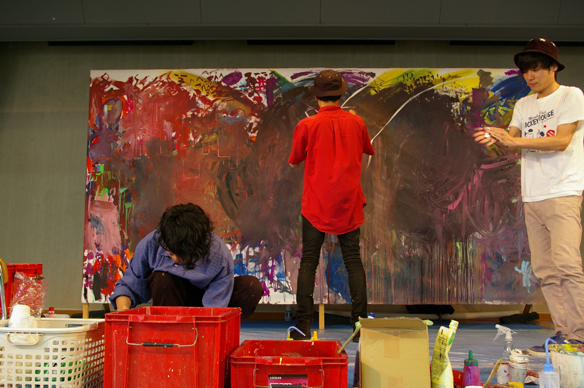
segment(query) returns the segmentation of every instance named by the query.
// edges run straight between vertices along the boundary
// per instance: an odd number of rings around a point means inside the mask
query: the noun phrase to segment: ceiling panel
[[[200,5],[200,0],[166,0],[162,1],[158,0],[83,0],[83,6],[86,24],[137,24],[170,25],[201,24]]]
[[[580,0],[562,0],[561,10],[560,8],[559,22],[560,24],[577,25],[584,25],[584,1]],[[584,35],[582,38],[584,39]]]
[[[52,25],[65,24],[81,24],[84,22],[82,5],[80,0],[0,0],[0,24],[48,24]]]
[[[312,0],[297,0],[293,1],[285,0],[201,0],[202,18],[202,24],[234,24],[238,25],[245,24],[273,25],[282,23],[289,24],[314,24],[319,22],[320,16],[320,2]]]
[[[140,41],[222,39],[288,40],[405,40],[409,39],[479,41],[525,41],[534,37],[545,37],[558,42],[584,42],[584,0],[491,0],[487,2],[472,0],[245,0],[0,0],[0,41],[99,41]]]
[[[487,1],[477,0],[442,0],[442,5],[440,19],[440,24],[454,24],[463,25],[467,24],[484,25],[530,25],[534,26],[539,25],[553,25],[557,24],[561,4],[561,0],[491,0]]]
[[[532,26],[528,27],[505,26],[494,29],[490,27],[450,27],[374,26],[205,26],[147,26],[141,25],[132,27],[121,25],[99,26],[16,26],[0,26],[0,41],[91,41],[106,42],[110,41],[179,40],[250,39],[267,40],[271,39],[312,40],[336,39],[345,40],[365,40],[449,40],[472,41],[516,41],[525,42],[536,36],[544,36],[556,42],[584,42],[584,27],[570,28]]]
[[[352,0],[321,0],[322,6],[322,13],[321,22],[325,24],[339,24],[352,25],[356,24],[401,25],[408,24],[412,25],[429,24],[438,24],[440,16],[440,1],[432,0],[395,0],[391,1],[383,0],[362,0],[357,2]]]

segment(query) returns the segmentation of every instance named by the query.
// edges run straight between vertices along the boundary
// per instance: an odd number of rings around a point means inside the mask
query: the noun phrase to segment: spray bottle
[[[495,342],[501,334],[505,334],[505,345],[502,358],[504,362],[508,363],[513,347],[513,341],[512,334],[515,334],[516,332],[502,325],[497,324],[494,326],[498,329],[498,333],[494,339]]]
[[[433,350],[431,366],[431,388],[452,388],[454,382],[452,368],[448,357],[448,353],[452,345],[457,327],[458,327],[458,322],[452,319],[448,328],[444,327],[440,327]]]
[[[560,388],[560,377],[558,372],[554,371],[554,367],[550,362],[548,345],[549,341],[556,342],[552,339],[548,338],[545,343],[546,357],[546,363],[543,367],[543,371],[539,375],[539,382],[541,388]]]
[[[510,366],[509,361],[512,349],[513,349],[513,341],[512,334],[516,333],[507,327],[496,324],[495,327],[497,328],[498,332],[494,340],[495,342],[500,335],[505,334],[505,345],[500,365],[497,371],[497,382],[501,384],[505,384],[510,382]]]

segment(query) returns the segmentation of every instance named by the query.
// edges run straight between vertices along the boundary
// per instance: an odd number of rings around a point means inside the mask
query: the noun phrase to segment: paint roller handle
[[[488,388],[488,387],[490,383],[495,375],[500,366],[500,365],[503,360],[501,359],[499,359],[495,364],[495,365],[490,374],[487,380],[483,386]]]
[[[360,322],[356,322],[355,325],[355,329],[351,336],[349,337],[337,352],[339,355],[343,350],[348,344],[356,335],[360,330],[361,328],[361,324]]]

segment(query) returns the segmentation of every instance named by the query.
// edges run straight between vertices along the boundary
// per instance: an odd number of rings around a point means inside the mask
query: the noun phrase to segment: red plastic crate
[[[8,274],[4,274],[7,278],[7,282],[5,285],[5,292],[6,306],[9,313],[10,309],[10,304],[12,300],[14,293],[13,286],[15,277],[15,273],[20,272],[26,275],[31,278],[36,277],[42,276],[43,270],[43,264],[24,264],[13,263],[7,264]],[[1,312],[1,306],[0,309]]]
[[[153,306],[105,314],[105,345],[104,388],[159,388],[164,386],[181,387],[216,388],[229,387],[228,369],[229,365],[229,355],[239,346],[240,330],[240,308],[159,307]]]
[[[246,340],[232,353],[230,358],[232,387],[245,388],[286,386],[336,388],[347,387],[348,356],[344,350],[338,354],[338,350],[343,346],[337,341],[294,341]]]

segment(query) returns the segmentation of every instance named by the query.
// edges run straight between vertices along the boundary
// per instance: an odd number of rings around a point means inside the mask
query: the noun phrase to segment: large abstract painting
[[[211,216],[219,234],[231,249],[237,274],[254,274],[266,288],[262,303],[294,303],[297,273],[301,257],[300,209],[304,167],[291,169],[287,163],[295,125],[303,118],[317,113],[317,103],[308,90],[320,68],[301,69],[220,69],[91,71],[90,84],[83,282],[83,302],[106,302],[131,259],[137,243],[155,227],[164,210],[175,203],[199,203]],[[520,192],[520,157],[494,147],[487,149],[473,142],[473,131],[482,125],[507,126],[516,101],[530,92],[517,70],[503,69],[338,69],[351,86],[340,103],[365,119],[376,155],[363,158],[362,183],[368,203],[361,231],[361,249],[368,280],[369,301],[376,304],[413,304],[536,303],[543,300],[531,267]],[[350,303],[347,276],[336,237],[327,235],[316,280],[315,302],[330,304]]]

